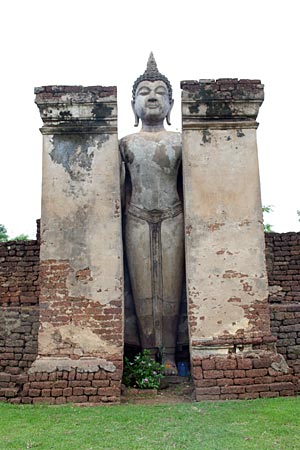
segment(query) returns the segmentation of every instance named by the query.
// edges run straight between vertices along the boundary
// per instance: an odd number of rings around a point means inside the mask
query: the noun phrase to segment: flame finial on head
[[[161,80],[167,85],[170,102],[172,101],[172,87],[168,79],[162,74],[158,71],[157,64],[154,57],[153,52],[151,52],[148,59],[147,66],[147,67],[145,71],[142,75],[137,78],[133,85],[132,93],[133,97],[133,100],[135,100],[136,90],[139,83],[143,81],[152,81]]]
[[[157,64],[154,57],[153,52],[151,52],[149,56],[147,64],[147,68],[145,72],[146,73],[152,74],[153,73],[158,73]]]

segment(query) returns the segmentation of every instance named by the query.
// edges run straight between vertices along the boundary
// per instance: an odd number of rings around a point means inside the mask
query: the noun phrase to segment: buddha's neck
[[[165,129],[163,123],[157,124],[150,124],[142,123],[142,126],[141,131],[148,132],[158,132],[165,131]]]

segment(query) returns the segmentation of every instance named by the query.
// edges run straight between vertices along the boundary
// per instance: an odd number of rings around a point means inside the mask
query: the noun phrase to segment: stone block
[[[225,359],[218,358],[220,359],[216,359],[215,364],[216,364],[215,368],[217,369],[226,370],[232,369],[236,369],[237,363],[236,359]]]
[[[234,369],[233,374],[234,378],[242,378],[246,376],[246,374],[245,370],[239,369],[235,370]]]
[[[73,389],[70,387],[66,387],[68,388],[64,388],[63,391],[63,396],[66,397],[72,396],[73,392]]]
[[[260,392],[259,396],[262,398],[274,398],[279,396],[279,393],[277,392],[273,392],[269,391],[267,392]]]
[[[74,387],[73,390],[73,395],[76,396],[80,396],[84,394],[84,388],[82,387]]]
[[[41,392],[41,396],[44,397],[49,397],[47,398],[51,397],[51,389],[42,389]]]
[[[63,395],[63,389],[59,388],[53,388],[51,391],[51,395],[54,397],[59,397]]]
[[[273,386],[269,384],[252,384],[254,385],[246,386],[246,392],[261,392],[268,391],[270,390],[270,386]],[[274,388],[276,385],[277,384],[274,384]]]
[[[238,398],[241,399],[254,399],[259,398],[260,394],[257,392],[244,392],[246,393],[242,393],[238,395]]]
[[[249,378],[245,377],[246,378],[235,378],[233,381],[234,384],[237,385],[249,385],[253,384],[253,378]]]
[[[93,380],[92,383],[92,387],[108,387],[110,384],[109,380]]]
[[[239,398],[239,395],[237,394],[231,394],[228,393],[224,394],[220,394],[220,400],[235,400]]]
[[[214,370],[216,367],[216,360],[214,359],[203,359],[202,362],[202,367],[203,371],[206,370]],[[219,368],[220,370],[220,367]]]
[[[236,380],[235,380],[228,378],[223,378],[221,379],[217,379],[216,381],[218,386],[229,386],[233,385]],[[236,383],[234,384],[238,384],[240,383]]]
[[[196,391],[196,397],[204,395],[219,395],[221,391],[221,388],[217,386],[213,386],[215,387],[208,387],[200,388],[196,388],[195,393]]]
[[[196,380],[201,380],[203,377],[203,369],[200,367],[193,367],[192,373],[193,375],[193,379]]]
[[[116,397],[120,395],[120,389],[112,387],[109,387],[105,388],[98,388],[98,395],[101,396],[107,396],[105,397],[112,396],[116,396]]]
[[[216,386],[218,381],[222,381],[221,380],[209,379],[206,380],[202,379],[200,380],[194,380],[194,383],[195,387],[200,388]],[[231,381],[230,379],[229,381]]]
[[[263,368],[267,368],[271,365],[272,359],[271,361],[271,357],[261,357],[259,358],[254,358],[253,361],[253,367],[254,369]]]
[[[10,398],[15,397],[18,393],[19,389],[17,388],[6,388],[1,390],[3,391],[1,392],[4,392],[4,396],[8,398]]]
[[[97,394],[98,393],[98,389],[95,387],[87,387],[85,388],[84,389],[84,394],[89,396],[93,396]]]
[[[268,374],[268,369],[264,368],[262,369],[251,369],[246,371],[246,377],[254,377],[252,378],[260,377],[264,376]]]
[[[203,377],[206,379],[212,379],[223,378],[223,371],[221,370],[207,370],[203,372]]]
[[[35,399],[34,397],[30,403],[37,404],[54,404],[55,402],[55,398],[51,397],[36,397]]]
[[[279,383],[275,383],[271,385],[270,386],[270,390],[273,391],[279,391],[277,392],[284,391],[290,391],[294,392],[295,388],[294,384],[290,382],[283,382]]]
[[[221,387],[221,393],[224,394],[240,394],[245,392],[245,387],[243,386],[223,386],[225,387]]]
[[[88,401],[88,397],[84,395],[78,396],[73,395],[65,398],[68,403],[84,403]]]
[[[65,404],[67,400],[66,399],[64,396],[59,396],[55,398],[55,404],[59,405],[60,404]]]
[[[29,397],[39,397],[41,393],[41,390],[39,389],[29,389],[28,394]]]

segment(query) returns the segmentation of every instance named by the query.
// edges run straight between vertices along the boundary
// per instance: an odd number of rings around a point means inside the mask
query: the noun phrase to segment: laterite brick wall
[[[296,376],[300,377],[300,233],[292,232],[287,233],[266,233],[266,255],[268,274],[270,294],[269,298],[270,302],[271,328],[273,335],[277,336],[277,351],[283,355],[292,371]]]
[[[27,371],[36,357],[37,351],[37,336],[39,323],[39,243],[35,240],[28,241],[13,241],[5,243],[0,243],[0,372],[16,375]]]
[[[0,401],[8,401],[16,403],[47,403],[86,402],[94,403],[105,402],[115,402],[117,397],[117,388],[120,366],[116,372],[86,373],[75,370],[62,370],[53,374],[26,374],[37,354],[37,339],[39,316],[39,240],[0,243]],[[236,399],[293,395],[299,388],[295,380],[300,379],[300,233],[267,233],[266,238],[266,252],[270,294],[270,309],[272,334],[277,337],[277,350],[279,354],[277,358],[266,350],[264,356],[256,357],[252,355],[230,355],[226,358],[213,357],[194,360],[196,399]],[[284,357],[290,369],[287,373],[283,373],[284,361],[280,355]]]
[[[194,379],[196,399],[198,400],[247,399],[262,398],[294,395],[297,390],[297,382],[296,377],[289,373],[282,356],[267,351],[258,357],[252,352],[246,353],[240,356],[235,354],[224,357],[194,358]]]
[[[300,233],[292,232],[287,233],[265,233],[266,251],[266,256],[270,294],[270,303],[281,303],[285,304],[290,303],[300,303]]]

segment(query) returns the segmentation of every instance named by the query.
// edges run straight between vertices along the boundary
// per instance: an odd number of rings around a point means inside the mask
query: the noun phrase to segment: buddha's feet
[[[178,371],[175,362],[170,360],[166,360],[164,364],[164,375],[168,376],[172,375],[176,376],[178,375]]]

